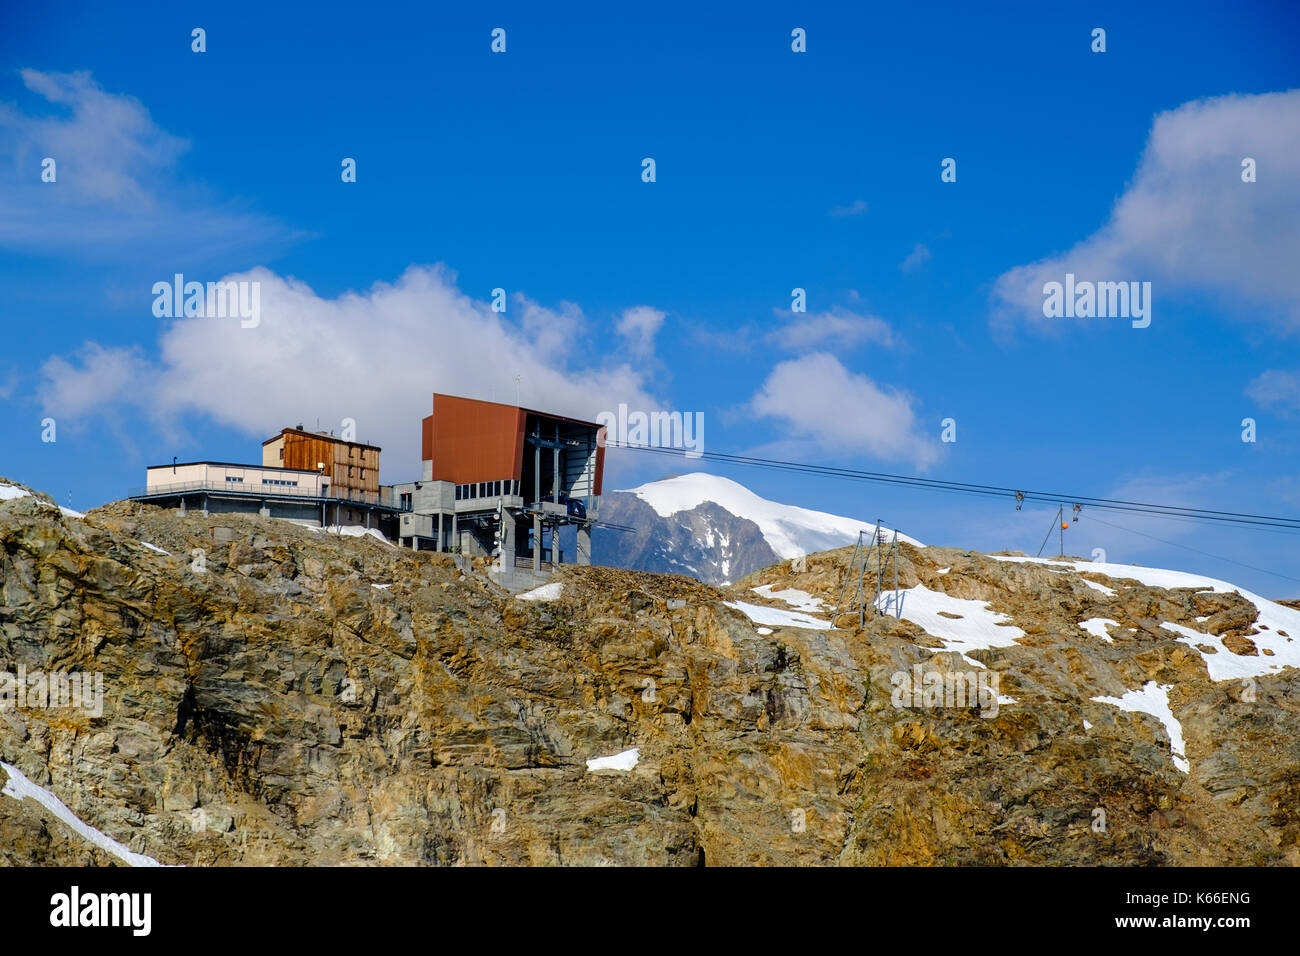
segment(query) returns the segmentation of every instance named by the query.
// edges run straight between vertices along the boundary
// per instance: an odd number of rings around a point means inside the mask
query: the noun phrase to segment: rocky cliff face
[[[808,628],[788,626],[789,598],[824,619],[838,592],[848,549],[769,567],[727,592],[680,577],[596,568],[562,570],[555,600],[518,600],[439,555],[403,551],[369,538],[340,538],[264,518],[185,516],[122,503],[71,518],[37,495],[0,502],[0,669],[103,674],[103,710],[8,705],[0,714],[0,759],[107,837],[165,864],[1130,864],[1300,864],[1300,672],[1289,666],[1244,680],[1211,680],[1207,660],[1219,653],[1256,664],[1300,635],[1263,631],[1258,607],[1239,595],[1154,587],[1097,574],[941,549],[901,548],[900,585],[1001,614],[993,633],[968,610],[941,610],[932,629],[973,627],[965,643],[868,608],[863,629],[855,612]],[[0,862],[31,864],[119,863],[32,798],[18,799],[13,774],[0,803]],[[997,706],[897,703],[899,675],[922,669],[999,674]],[[1175,724],[1107,702],[1152,685],[1162,689]],[[586,760],[638,749],[633,769],[588,771]],[[1103,637],[1078,626],[1097,617],[1114,621]],[[1163,623],[1204,634],[1203,648]]]

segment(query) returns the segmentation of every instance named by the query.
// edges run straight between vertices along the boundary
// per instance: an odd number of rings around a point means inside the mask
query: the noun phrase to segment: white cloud
[[[911,272],[918,269],[932,258],[931,253],[928,247],[923,244],[918,243],[905,259],[900,264],[899,268],[905,272]]]
[[[260,325],[243,329],[238,319],[192,318],[163,321],[156,359],[135,348],[107,348],[92,342],[71,359],[54,355],[44,365],[40,396],[46,412],[74,425],[134,407],[166,434],[178,434],[183,415],[198,414],[259,440],[297,422],[337,427],[343,418],[355,418],[358,438],[383,446],[386,476],[418,474],[420,419],[429,413],[433,391],[515,403],[517,373],[522,404],[590,420],[621,402],[640,408],[659,406],[644,390],[643,372],[626,363],[582,364],[595,350],[585,340],[589,327],[579,308],[566,302],[557,312],[517,295],[507,316],[493,312],[487,302],[474,301],[457,290],[454,275],[442,267],[412,267],[394,283],[377,283],[367,291],[323,299],[304,283],[261,268],[222,279],[261,282]]]
[[[780,420],[791,430],[794,439],[811,441],[823,452],[837,458],[860,454],[887,461],[906,461],[924,469],[938,459],[938,442],[920,432],[910,396],[900,390],[879,386],[868,377],[848,371],[833,355],[821,352],[778,363],[748,405],[755,415]]]
[[[43,156],[55,158],[59,174],[55,188],[46,190],[52,195],[70,194],[83,200],[152,205],[151,191],[143,182],[171,164],[188,148],[188,143],[157,128],[144,106],[130,96],[108,94],[95,84],[88,72],[53,74],[27,69],[20,72],[25,86],[54,106],[66,107],[70,116],[26,118],[9,109],[0,113],[0,122],[17,134],[16,151],[20,159],[36,162],[22,167],[34,181]]]
[[[1267,370],[1250,382],[1245,390],[1247,395],[1263,407],[1277,410],[1285,416],[1300,411],[1300,373],[1281,370]]]
[[[80,416],[95,412],[101,401],[105,406],[121,403],[151,410],[154,399],[147,385],[152,368],[141,350],[135,347],[120,347],[106,348],[97,343],[89,342],[78,352],[75,365],[60,356],[51,356],[42,367],[42,375],[55,388],[43,396],[44,411],[61,416]]]
[[[786,317],[786,323],[766,335],[769,341],[790,350],[798,350],[828,346],[850,347],[867,342],[874,342],[886,346],[894,345],[893,333],[885,321],[873,315],[861,315],[845,309],[835,307],[824,313],[794,313],[788,310],[776,310],[777,314]]]
[[[868,210],[868,204],[865,200],[859,199],[855,199],[851,204],[833,207],[830,211],[830,215],[838,217],[847,217],[864,215]]]
[[[624,337],[632,351],[639,356],[649,355],[654,349],[654,339],[662,325],[665,318],[664,312],[649,306],[637,306],[625,310],[616,325],[617,331]]]
[[[1020,316],[1040,325],[1049,321],[1042,314],[1044,282],[1062,281],[1067,271],[1090,281],[1151,281],[1156,302],[1154,321],[1159,322],[1162,295],[1212,292],[1244,317],[1266,317],[1300,329],[1300,237],[1300,90],[1257,95],[1234,95],[1192,102],[1157,116],[1133,181],[1115,204],[1107,224],[1064,254],[1012,269],[998,279],[993,292],[998,320]],[[1257,182],[1243,183],[1241,162],[1248,156],[1257,162]]]
[[[26,88],[46,101],[40,115],[26,115],[10,104],[0,104],[0,165],[10,166],[10,173],[0,177],[0,245],[105,259],[147,251],[214,255],[282,241],[289,232],[266,218],[214,203],[192,186],[182,185],[174,168],[190,144],[158,127],[143,104],[131,96],[105,92],[87,72],[61,74],[25,69],[20,74]],[[55,159],[56,182],[42,182],[42,160]]]

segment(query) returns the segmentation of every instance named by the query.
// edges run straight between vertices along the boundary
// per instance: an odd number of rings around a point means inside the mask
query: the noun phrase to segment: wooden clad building
[[[379,470],[381,449],[377,446],[345,440],[324,432],[309,432],[299,428],[286,428],[278,435],[263,442],[263,466],[317,471],[328,477],[332,497],[376,503],[380,497]]]

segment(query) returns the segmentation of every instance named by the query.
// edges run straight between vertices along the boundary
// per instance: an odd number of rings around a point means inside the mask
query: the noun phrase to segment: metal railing
[[[349,489],[336,491],[332,485],[322,488],[300,487],[262,483],[207,480],[201,481],[173,483],[142,488],[137,487],[128,489],[128,497],[168,496],[194,492],[223,493],[262,497],[292,497],[372,505],[399,510],[409,510],[400,507],[400,498],[396,504],[391,488],[385,488],[378,492],[361,492]]]

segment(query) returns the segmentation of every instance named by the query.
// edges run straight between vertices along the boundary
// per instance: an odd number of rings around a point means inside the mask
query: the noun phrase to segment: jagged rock
[[[777,561],[778,557],[752,520],[734,515],[712,501],[667,517],[661,517],[646,503],[630,493],[615,491],[603,496],[601,516],[602,522],[636,528],[635,532],[614,531],[597,526],[593,538],[593,560],[656,573],[681,573],[710,583],[720,583],[742,577]]]
[[[900,547],[899,582],[990,605],[1024,635],[966,657],[998,672],[1008,702],[991,718],[972,707],[896,708],[892,678],[914,666],[972,667],[918,624],[874,612],[840,614],[840,630],[758,625],[725,601],[789,609],[753,587],[796,588],[822,599],[827,619],[843,582],[847,548],[773,565],[726,591],[682,577],[596,567],[561,569],[558,600],[523,603],[489,582],[482,563],[463,574],[449,558],[244,515],[208,519],[119,502],[76,520],[37,496],[0,502],[0,667],[102,673],[103,713],[22,707],[0,712],[0,758],[55,794],[81,819],[134,850],[168,864],[1056,864],[1300,863],[1300,675],[1293,667],[1257,677],[1248,697],[1237,683],[1210,680],[1203,654],[1160,625],[1169,621],[1197,632],[1217,654],[1235,654],[1257,622],[1250,602],[1236,595],[1166,589],[948,549]],[[116,864],[33,802],[0,795],[0,863]],[[1182,727],[1188,774],[1174,766],[1168,732],[1158,719],[1093,699],[1121,697],[1151,681],[1168,687],[1169,706]],[[588,773],[585,761],[639,748],[632,770]],[[1108,642],[1078,627],[1087,618],[1113,619]]]

